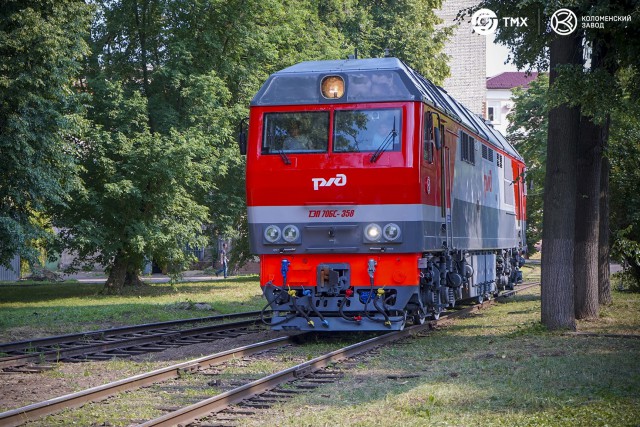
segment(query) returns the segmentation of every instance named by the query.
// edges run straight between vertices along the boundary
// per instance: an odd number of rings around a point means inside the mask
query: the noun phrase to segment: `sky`
[[[494,36],[490,35],[486,37],[486,76],[491,77],[506,71],[518,71],[514,64],[509,63],[505,65],[504,63],[508,56],[508,47],[495,43],[494,42]]]

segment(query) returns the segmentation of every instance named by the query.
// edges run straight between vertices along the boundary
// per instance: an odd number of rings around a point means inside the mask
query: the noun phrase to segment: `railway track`
[[[74,362],[90,360],[107,360],[117,357],[128,357],[144,353],[161,351],[173,347],[212,341],[224,338],[231,338],[252,332],[252,328],[261,323],[260,312],[247,312],[225,315],[146,324],[37,339],[25,341],[0,344],[0,371],[9,372],[38,372],[52,368],[46,362]],[[220,323],[228,320],[247,318],[248,319],[230,323]],[[215,323],[211,325],[195,327],[187,327],[205,323]]]
[[[334,367],[335,364],[363,353],[371,352],[377,347],[402,339],[412,334],[423,333],[433,327],[437,321],[408,327],[401,331],[390,332],[331,352],[281,371],[252,381],[212,397],[197,402],[188,406],[171,411],[162,417],[144,422],[142,426],[165,426],[188,425],[198,420],[199,425],[223,426],[232,425],[234,417],[249,415],[257,409],[268,407],[277,402],[283,401],[298,393],[315,389],[321,385],[339,380],[342,376],[341,370]],[[94,388],[5,412],[0,414],[0,426],[16,426],[43,416],[57,412],[65,408],[79,407],[86,403],[98,401],[122,392],[164,381],[188,373],[198,372],[231,359],[246,357],[294,343],[296,339],[311,334],[307,333],[296,336],[283,337],[219,353],[118,381]],[[493,304],[496,300],[491,300],[472,306],[443,314],[441,320],[470,314]],[[526,283],[500,297],[507,297],[537,285],[536,283]],[[286,389],[281,386],[287,384]]]

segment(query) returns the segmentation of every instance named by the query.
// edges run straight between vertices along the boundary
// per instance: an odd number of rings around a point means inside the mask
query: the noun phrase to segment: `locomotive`
[[[241,153],[246,155],[246,188],[250,246],[260,258],[260,279],[263,292],[272,311],[270,325],[274,330],[355,331],[401,330],[407,322],[422,323],[462,300],[481,301],[520,281],[521,254],[525,247],[526,206],[525,165],[522,158],[500,133],[437,86],[397,58],[306,61],[272,74],[251,101],[248,127],[240,141]]]

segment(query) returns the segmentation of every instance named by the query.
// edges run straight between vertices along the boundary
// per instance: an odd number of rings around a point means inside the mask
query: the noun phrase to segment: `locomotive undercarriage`
[[[512,288],[521,278],[520,268],[523,263],[516,249],[509,250],[474,252],[462,251],[435,253],[425,253],[418,263],[420,281],[418,285],[392,286],[376,283],[376,261],[372,258],[367,260],[370,286],[351,286],[350,267],[348,263],[330,263],[317,265],[317,286],[287,286],[288,259],[282,260],[281,272],[284,284],[278,287],[271,282],[265,284],[263,291],[272,310],[272,318],[269,323],[274,330],[319,331],[349,331],[402,330],[408,318],[421,325],[428,318],[437,319],[443,311],[455,305],[457,301],[472,301],[481,302],[496,295],[500,290]]]
[[[409,310],[414,322],[421,323],[428,317],[437,319],[442,311],[455,305],[457,301],[471,301],[480,302],[497,295],[500,290],[513,289],[515,284],[523,279],[519,269],[524,263],[516,249],[495,251],[486,251],[479,252],[457,251],[452,253],[426,254],[419,260],[420,280],[419,292],[410,302]]]

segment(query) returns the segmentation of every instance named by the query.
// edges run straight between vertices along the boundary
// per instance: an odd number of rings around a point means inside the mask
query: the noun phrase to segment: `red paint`
[[[489,170],[488,174],[484,174],[483,176],[484,184],[484,192],[492,192],[492,181],[493,183],[492,176],[492,170]]]
[[[260,255],[261,267],[261,277],[268,277],[275,286],[283,286],[283,279],[281,273],[282,260],[287,259],[290,263],[287,275],[287,285],[298,288],[302,286],[307,287],[317,286],[317,266],[321,264],[346,263],[350,264],[351,286],[370,286],[370,279],[368,273],[368,260],[372,258],[377,261],[376,272],[374,278],[374,285],[379,286],[385,285],[402,286],[416,286],[419,282],[417,264],[420,254],[307,254],[303,255],[289,254],[276,255]],[[303,260],[307,260],[306,264]]]
[[[417,151],[413,149],[414,141],[419,141],[419,135],[414,116],[420,114],[419,103],[380,103],[376,104],[364,104],[319,105],[287,107],[253,107],[251,111],[249,141],[247,157],[247,206],[270,206],[348,204],[413,204],[421,202],[419,171],[413,166],[418,162]],[[263,131],[263,113],[270,112],[310,111],[334,111],[340,109],[403,108],[402,133],[402,150],[398,152],[386,151],[375,164],[370,162],[371,152],[354,153],[320,153],[288,154],[291,165],[285,165],[281,157],[273,154],[265,155],[260,154],[260,143]],[[330,147],[332,143],[333,113],[330,122]]]

